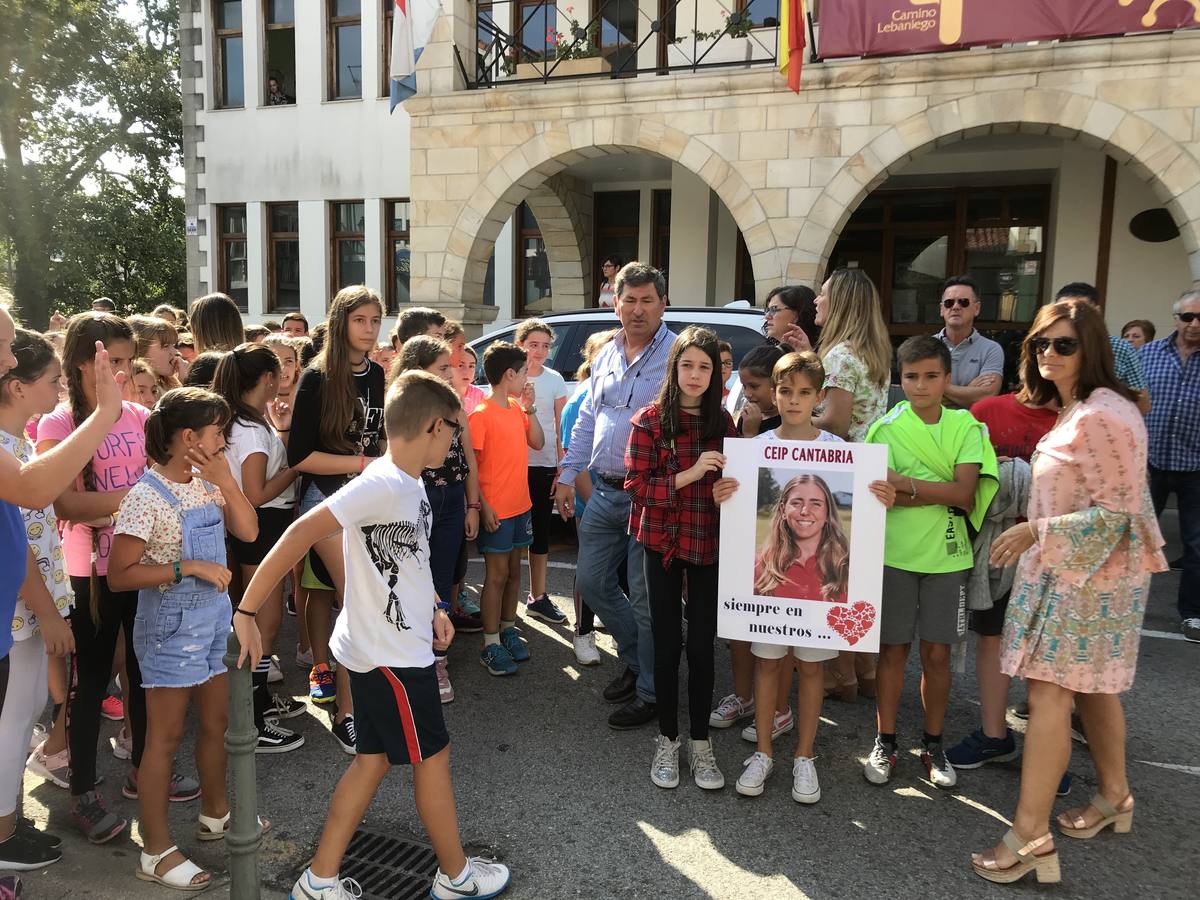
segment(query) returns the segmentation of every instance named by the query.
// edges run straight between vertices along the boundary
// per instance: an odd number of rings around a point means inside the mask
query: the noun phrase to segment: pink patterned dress
[[[1033,460],[1028,514],[1040,538],[1020,559],[1003,630],[1001,667],[1006,674],[1047,681],[1079,693],[1121,693],[1132,686],[1151,573],[1167,570],[1162,538],[1147,489],[1147,435],[1143,420],[1135,405],[1109,389],[1098,389],[1068,412],[1039,442]]]

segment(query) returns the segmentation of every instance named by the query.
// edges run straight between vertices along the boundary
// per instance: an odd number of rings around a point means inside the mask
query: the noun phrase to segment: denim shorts
[[[133,645],[141,671],[143,688],[185,688],[199,685],[227,671],[224,659],[231,622],[232,608],[227,594],[206,590],[193,593],[174,591],[166,596],[153,588],[139,592],[138,610],[134,620]]]
[[[527,511],[521,514],[500,520],[497,530],[493,532],[486,531],[481,522],[476,540],[477,547],[480,553],[507,553],[513,550],[528,547],[533,541],[531,512]]]
[[[298,514],[301,516],[306,514],[326,499],[325,495],[315,483],[310,483],[299,503]]]

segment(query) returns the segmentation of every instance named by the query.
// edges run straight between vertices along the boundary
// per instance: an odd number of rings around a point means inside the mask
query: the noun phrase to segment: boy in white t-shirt
[[[563,455],[561,440],[561,415],[568,398],[565,380],[561,374],[545,365],[554,340],[553,330],[540,319],[527,319],[516,329],[515,344],[526,352],[528,381],[534,388],[535,402],[534,413],[547,438],[541,449],[530,448],[528,452],[528,482],[531,500],[532,543],[529,548],[530,590],[526,603],[526,614],[552,624],[563,625],[568,619],[549,598],[546,588],[550,530],[553,510],[553,496],[559,461]]]
[[[330,641],[331,651],[348,671],[355,706],[357,755],[335,790],[317,852],[292,889],[295,900],[329,900],[357,894],[358,885],[337,879],[342,856],[381,782],[393,764],[412,764],[415,802],[440,863],[430,894],[436,900],[495,897],[507,887],[511,875],[503,865],[464,855],[457,826],[449,764],[449,743],[437,687],[433,650],[447,648],[454,634],[443,604],[434,592],[427,545],[432,514],[421,479],[422,469],[443,464],[458,425],[454,418],[461,407],[455,391],[441,379],[420,370],[400,374],[388,392],[384,414],[388,451],[361,474],[292,525],[259,566],[234,614],[234,626],[242,645],[241,661],[258,658],[261,638],[253,618],[271,589],[316,541],[341,531],[346,569],[345,604]]]

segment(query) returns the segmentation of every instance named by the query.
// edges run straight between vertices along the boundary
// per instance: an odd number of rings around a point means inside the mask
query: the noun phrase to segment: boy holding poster
[[[902,387],[907,398],[870,427],[865,441],[888,445],[888,480],[897,490],[896,504],[888,513],[884,552],[883,597],[877,687],[877,738],[863,771],[868,782],[887,784],[897,761],[896,721],[908,652],[919,629],[924,717],[922,760],[931,782],[938,787],[953,787],[957,777],[942,748],[942,728],[949,697],[951,646],[965,639],[967,618],[965,588],[973,560],[968,522],[977,530],[997,489],[997,461],[983,426],[967,411],[942,408],[942,396],[950,381],[951,357],[944,343],[933,337],[921,335],[906,339],[897,352]]]
[[[771,520],[771,539],[755,560],[754,595],[845,602],[849,568],[848,541],[841,524],[837,504],[823,478],[803,473],[791,479],[781,493]],[[823,662],[837,656],[837,650],[754,642],[749,645],[755,661],[756,710],[754,732],[757,747],[735,785],[739,795],[760,796],[773,769],[772,738],[793,728],[793,717],[788,705],[793,665],[799,673],[797,746],[794,755],[792,797],[798,803],[812,804],[820,800],[820,788],[814,762],[814,743],[823,701]],[[841,438],[812,425],[812,411],[823,400],[825,373],[821,361],[813,352],[786,353],[773,367],[774,402],[781,420],[778,426],[756,436],[761,441],[843,442]],[[723,504],[738,488],[734,478],[721,478],[714,484],[714,500]],[[871,484],[871,491],[888,508],[895,501],[895,487],[881,480]]]

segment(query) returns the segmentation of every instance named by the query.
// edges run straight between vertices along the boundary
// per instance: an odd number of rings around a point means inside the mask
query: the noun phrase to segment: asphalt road
[[[1063,898],[1194,897],[1195,826],[1200,820],[1200,755],[1195,738],[1200,712],[1200,646],[1175,639],[1177,571],[1154,577],[1135,687],[1126,697],[1130,777],[1138,802],[1133,832],[1082,842],[1061,837],[1063,884],[1037,887],[1031,878],[1014,888],[987,884],[970,872],[969,853],[998,842],[1016,803],[1020,761],[961,773],[958,788],[940,792],[927,782],[916,755],[904,756],[891,784],[880,788],[864,782],[860,766],[875,734],[870,701],[849,705],[827,701],[817,743],[822,801],[802,807],[790,799],[790,766],[780,764],[761,798],[741,798],[732,788],[743,761],[754,749],[733,729],[715,734],[715,751],[728,783],[723,792],[703,792],[686,777],[673,792],[656,789],[647,777],[655,729],[612,732],[600,691],[619,670],[607,635],[601,635],[604,664],[588,670],[575,664],[568,629],[523,623],[534,656],[514,678],[493,678],[477,663],[478,636],[463,636],[451,650],[451,673],[458,699],[445,710],[453,748],[453,768],[461,830],[471,849],[491,852],[513,869],[512,898],[793,898],[1053,896]],[[264,897],[283,897],[314,848],[333,786],[348,762],[329,734],[325,715],[313,712],[285,723],[306,735],[306,746],[288,755],[258,757],[260,808],[276,825],[259,853]],[[25,877],[27,897],[164,898],[169,892],[134,880],[138,847],[125,836],[99,849],[85,844],[69,824],[66,791],[27,777],[26,812],[65,837],[63,862]],[[422,839],[408,772],[397,768],[385,782],[364,825],[396,836]],[[227,896],[223,847],[194,840],[194,803],[171,808],[180,846],[217,876],[207,896]],[[956,680],[945,732],[951,740],[975,728],[978,712],[971,666]],[[902,749],[919,744],[920,718],[916,671],[911,665],[899,726]],[[1088,800],[1096,784],[1087,749],[1074,745],[1075,791],[1055,809]],[[132,817],[137,805],[114,796],[123,766],[104,751],[101,763],[107,796],[118,813]],[[570,591],[572,554],[564,550],[552,556],[551,591],[563,606]],[[306,677],[282,651],[287,692],[304,697]],[[717,647],[717,697],[730,687],[727,649]],[[777,760],[791,757],[794,734],[779,740]],[[295,622],[287,620],[281,648],[292,646]]]

